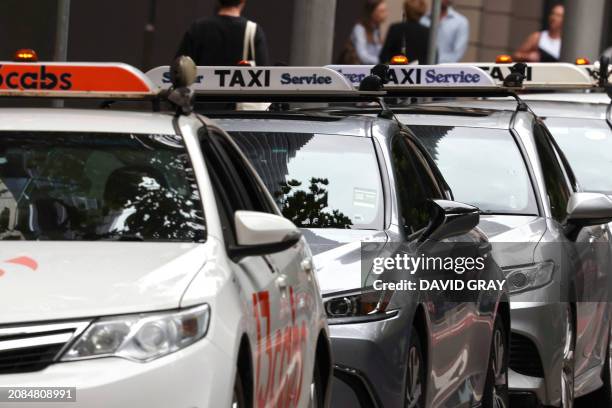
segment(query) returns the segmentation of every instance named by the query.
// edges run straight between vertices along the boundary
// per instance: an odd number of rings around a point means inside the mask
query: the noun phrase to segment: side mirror
[[[431,200],[431,212],[432,218],[430,223],[422,238],[437,241],[467,233],[478,225],[480,220],[480,213],[478,208],[466,204],[445,200]]]
[[[301,238],[301,233],[297,227],[290,221],[282,217],[275,215],[266,213],[246,211],[237,211],[234,217],[237,245],[230,248],[230,255],[233,260],[236,261],[249,256],[260,256],[280,252],[288,249],[297,244]]]
[[[567,221],[574,226],[583,227],[604,224],[612,222],[612,199],[606,195],[598,193],[575,193],[570,198],[567,209],[568,216]]]

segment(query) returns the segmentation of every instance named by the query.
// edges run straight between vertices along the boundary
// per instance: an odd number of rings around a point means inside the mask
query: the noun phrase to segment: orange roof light
[[[37,62],[38,58],[37,54],[34,50],[30,49],[20,49],[15,52],[14,57],[14,61],[17,62]]]
[[[496,58],[496,63],[501,64],[505,64],[514,62],[512,56],[505,54],[501,54],[503,55],[498,55]]]
[[[404,55],[398,54],[400,55],[396,55],[391,58],[390,63],[392,65],[406,65],[409,63],[409,59]]]
[[[589,65],[591,64],[589,59],[585,57],[580,57],[575,60],[575,64],[581,66],[585,65]]]
[[[252,65],[251,61],[245,60],[240,60],[237,65],[240,66],[252,66]]]
[[[0,96],[39,96],[48,97],[62,95],[61,97],[97,97],[104,96],[110,98],[140,98],[157,94],[157,87],[141,72],[130,66],[124,64],[98,63],[48,63],[26,62],[8,62],[0,61],[0,77],[5,79],[0,82]]]

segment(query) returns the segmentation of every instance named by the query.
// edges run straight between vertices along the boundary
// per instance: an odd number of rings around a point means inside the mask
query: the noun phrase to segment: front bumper
[[[335,366],[331,407],[388,407],[403,406],[404,401],[403,397],[404,381],[406,367],[408,342],[411,326],[408,314],[403,309],[394,315],[383,320],[357,323],[330,325],[330,333]]]
[[[535,395],[542,405],[553,406],[558,406],[560,402],[561,386],[562,352],[565,333],[564,321],[565,305],[561,303],[525,302],[513,302],[511,304],[511,332],[515,338],[510,341],[516,347],[516,337],[520,336],[533,344],[540,359],[543,377],[528,375],[521,369],[516,368],[522,364],[516,362],[519,357],[517,351],[511,349],[512,358],[509,379],[510,393],[522,395],[530,394]]]
[[[52,364],[42,371],[18,374],[0,374],[0,385],[4,387],[76,387],[76,402],[56,402],[47,404],[56,408],[187,408],[230,407],[233,392],[234,370],[233,357],[229,356],[205,338],[182,350],[148,363],[139,363],[117,358],[105,358]],[[38,408],[44,405],[39,402],[0,403],[0,407]]]

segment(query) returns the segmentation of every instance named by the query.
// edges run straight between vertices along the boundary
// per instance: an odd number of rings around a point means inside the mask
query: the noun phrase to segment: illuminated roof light
[[[575,64],[580,66],[589,65],[591,64],[589,59],[585,57],[580,57],[575,60]]]
[[[506,64],[513,63],[513,59],[512,56],[505,54],[501,54],[503,55],[498,55],[496,58],[496,63],[501,64]]]
[[[390,63],[392,65],[406,65],[409,63],[409,59],[404,55],[398,54],[400,55],[396,55],[391,58]]]
[[[14,57],[14,61],[17,62],[36,62],[38,61],[38,57],[36,52],[32,49],[20,49],[15,52]]]

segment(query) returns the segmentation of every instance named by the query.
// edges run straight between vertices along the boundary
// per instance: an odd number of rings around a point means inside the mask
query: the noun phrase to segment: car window
[[[568,160],[583,190],[591,192],[598,192],[608,194],[612,194],[612,169],[612,131],[605,121],[589,119],[547,118],[545,122],[558,145]]]
[[[533,188],[526,165],[518,146],[509,130],[494,129],[439,126],[409,126],[431,155],[451,189],[455,200],[475,206],[485,213],[497,214],[538,215],[538,209]]]
[[[227,164],[231,164],[232,170],[236,175],[235,185],[240,187],[246,207],[241,209],[276,214],[273,204],[269,202],[265,189],[251,171],[248,164],[237,149],[225,135],[212,131],[209,136],[215,143],[218,149],[219,153],[223,155]]]
[[[0,132],[0,240],[41,240],[64,241],[91,240],[114,240],[200,242],[205,241],[205,226],[201,200],[192,166],[181,138],[173,135],[164,135],[40,132]]]
[[[383,229],[383,198],[380,172],[372,140],[368,138],[350,136],[303,133],[268,132],[230,132],[232,136],[258,173],[273,196],[285,217],[293,221],[300,228]]]
[[[406,138],[406,141],[415,158],[414,162],[417,173],[421,179],[424,191],[426,197],[434,199],[443,199],[444,195],[435,174],[432,170],[431,166],[424,155],[412,141]]]
[[[425,228],[428,224],[430,219],[430,214],[428,201],[432,198],[424,184],[420,174],[415,166],[414,153],[409,147],[404,137],[398,136],[392,141],[392,160],[396,181],[396,186],[403,226],[406,235],[410,236]]]
[[[534,134],[535,142],[542,168],[545,185],[550,204],[552,217],[560,222],[566,218],[567,206],[571,192],[566,178],[557,156],[545,130],[541,124],[534,125]]]

